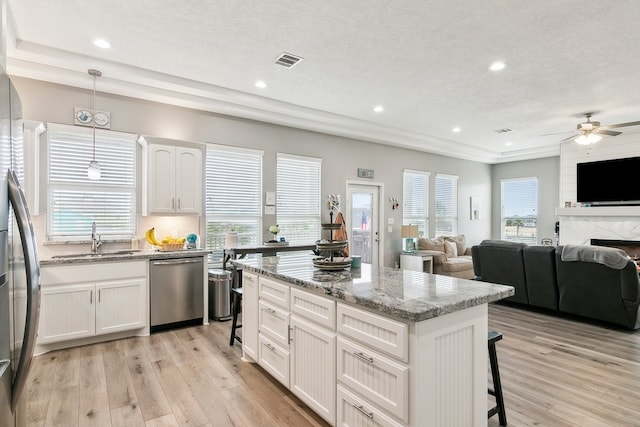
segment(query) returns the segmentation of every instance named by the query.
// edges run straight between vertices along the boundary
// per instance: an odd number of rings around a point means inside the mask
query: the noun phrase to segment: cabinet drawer
[[[265,299],[286,309],[289,309],[290,295],[289,290],[289,286],[286,284],[262,277],[259,277],[259,295],[261,299]]]
[[[335,330],[336,316],[336,302],[331,299],[293,288],[291,290],[291,312],[299,315],[331,330]]]
[[[366,348],[339,337],[337,344],[337,377],[340,382],[348,386],[362,396],[366,396],[373,404],[404,421],[408,422],[408,382],[409,368]]]
[[[246,271],[242,271],[242,282],[243,284],[249,282],[254,285],[257,290],[258,279],[258,277],[256,274],[250,273]]]
[[[259,332],[268,336],[273,340],[284,347],[288,348],[289,344],[289,312],[261,300],[259,302]]]
[[[408,362],[408,325],[400,322],[396,321],[362,310],[340,303],[338,303],[337,312],[337,329],[339,333],[355,339],[373,348],[398,358],[405,362]]]
[[[259,364],[262,367],[286,387],[289,388],[289,351],[277,344],[261,333],[259,335]]]
[[[337,386],[337,426],[346,427],[402,427],[404,426],[378,410],[361,398],[339,385]]]

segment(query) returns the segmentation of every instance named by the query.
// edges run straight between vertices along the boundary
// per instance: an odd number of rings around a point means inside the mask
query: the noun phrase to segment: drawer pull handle
[[[267,343],[265,343],[265,345],[269,350],[274,351],[275,351],[275,347]]]
[[[367,412],[362,405],[355,405],[354,403],[353,407],[360,412],[369,418],[373,420],[374,416],[373,412]]]
[[[267,307],[267,311],[270,313],[275,314],[276,312],[274,309],[270,308]]]
[[[372,364],[374,362],[373,358],[365,356],[362,352],[354,352],[353,355],[364,361]]]

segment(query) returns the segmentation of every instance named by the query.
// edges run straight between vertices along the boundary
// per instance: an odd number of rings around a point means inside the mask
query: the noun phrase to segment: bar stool
[[[496,348],[496,342],[502,339],[502,335],[499,331],[488,330],[488,345],[489,357],[492,375],[493,389],[488,389],[489,394],[495,397],[496,405],[488,411],[488,418],[490,418],[497,413],[499,417],[499,424],[502,426],[507,426],[506,414],[499,372]]]
[[[236,335],[236,329],[243,326],[237,324],[238,315],[240,311],[243,292],[242,288],[233,288],[231,291],[232,296],[233,316],[232,325],[231,330],[230,341],[229,345],[233,347],[235,339],[242,344],[242,340],[240,336]]]

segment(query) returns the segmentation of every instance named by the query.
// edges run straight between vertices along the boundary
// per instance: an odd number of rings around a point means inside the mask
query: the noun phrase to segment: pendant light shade
[[[101,76],[102,72],[98,70],[93,69],[89,69],[87,73],[93,77],[93,107],[92,111],[93,131],[93,155],[92,160],[89,164],[88,169],[88,178],[91,180],[100,180],[101,176],[101,171],[100,166],[96,159],[95,152],[96,154],[96,129],[95,116],[96,108],[95,110],[96,90],[96,78]]]

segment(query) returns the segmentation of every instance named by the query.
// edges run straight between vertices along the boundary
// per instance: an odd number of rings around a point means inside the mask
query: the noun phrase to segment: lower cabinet
[[[242,287],[243,291],[242,300],[242,346],[244,356],[258,362],[258,276],[254,274],[249,273],[245,270],[242,277]]]
[[[327,420],[333,423],[335,419],[336,385],[336,379],[335,375],[336,369],[335,357],[336,351],[336,333],[328,330],[303,319],[296,315],[291,315],[291,337],[290,390],[299,398],[317,413]]]
[[[65,341],[145,327],[148,323],[146,289],[147,289],[146,266],[144,262],[139,263],[131,262],[137,265],[118,265],[118,269],[111,265],[106,269],[104,265],[85,264],[80,266],[47,266],[42,268],[41,290],[41,305],[39,321],[38,344],[44,344]],[[101,281],[90,280],[89,276],[101,277]]]
[[[408,422],[409,367],[406,362],[408,342],[407,325],[373,313],[342,304],[321,295],[306,291],[274,279],[243,272],[243,353],[258,363],[270,374],[288,388],[302,401],[331,424],[342,426],[401,426]]]
[[[359,397],[341,385],[337,386],[337,426],[346,427],[404,427],[400,424]]]

